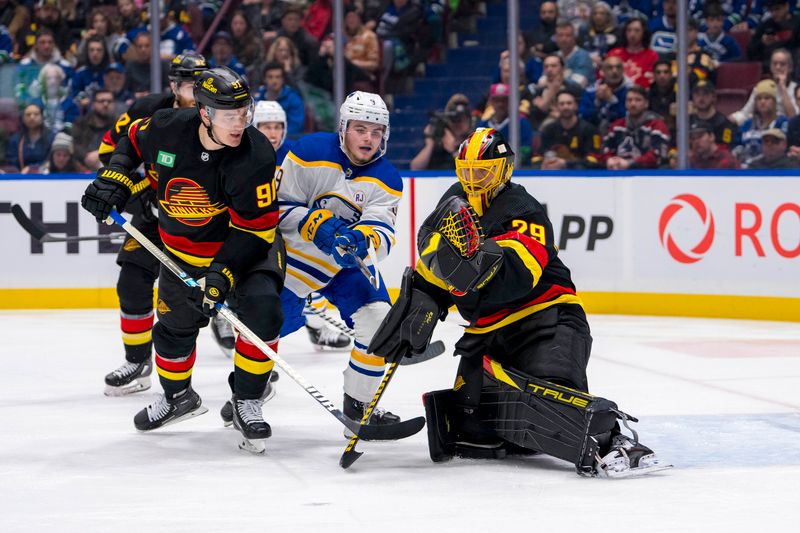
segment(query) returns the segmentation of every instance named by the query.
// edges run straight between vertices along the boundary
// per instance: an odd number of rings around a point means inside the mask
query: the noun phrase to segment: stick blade
[[[396,424],[376,425],[367,424],[361,425],[357,433],[360,439],[366,441],[375,441],[398,440],[412,436],[422,430],[425,424],[425,417],[419,417],[402,421]]]
[[[30,219],[19,204],[15,204],[11,206],[11,211],[14,217],[21,227],[36,240],[41,242],[47,233],[45,229]]]
[[[343,469],[347,469],[359,458],[363,455],[363,452],[359,452],[354,449],[343,453],[340,459],[339,464]]]
[[[409,357],[403,357],[399,364],[402,366],[408,366],[424,362],[439,356],[444,353],[446,349],[443,341],[438,340],[429,344],[429,345],[424,352],[417,354],[413,354]]]

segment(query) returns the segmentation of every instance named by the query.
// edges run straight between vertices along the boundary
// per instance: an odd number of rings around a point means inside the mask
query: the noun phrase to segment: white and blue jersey
[[[363,227],[377,237],[375,250],[380,261],[387,256],[395,242],[395,223],[398,205],[402,194],[402,182],[398,172],[386,159],[381,158],[365,166],[353,165],[340,148],[338,135],[331,133],[316,133],[301,138],[288,153],[281,166],[282,173],[279,190],[280,228],[286,244],[288,254],[285,286],[298,296],[303,297],[328,285],[341,268],[331,257],[323,252],[313,243],[305,241],[300,235],[298,225],[310,210],[326,209],[345,222],[352,228]]]

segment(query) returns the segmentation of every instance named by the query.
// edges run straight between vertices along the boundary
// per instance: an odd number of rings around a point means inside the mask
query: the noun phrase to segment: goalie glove
[[[411,357],[412,353],[422,353],[429,345],[437,320],[443,318],[443,312],[437,304],[431,297],[421,290],[412,288],[413,272],[412,268],[406,268],[401,284],[401,289],[398,298],[374,335],[366,352],[381,356],[391,363],[398,362],[404,357]]]
[[[91,213],[98,222],[104,222],[110,215],[112,209],[122,211],[131,195],[133,182],[122,169],[111,167],[104,167],[98,170],[95,180],[87,187],[81,200],[82,207]]]
[[[463,199],[457,196],[452,196],[444,201],[423,223],[419,231],[417,244],[420,260],[426,268],[458,293],[465,293],[483,288],[494,276],[502,265],[503,253],[499,245],[491,240],[485,240],[477,216],[471,206]]]

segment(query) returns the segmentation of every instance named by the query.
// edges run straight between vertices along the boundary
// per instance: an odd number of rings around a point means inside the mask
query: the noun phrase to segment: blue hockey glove
[[[301,219],[298,224],[298,230],[302,238],[308,242],[313,242],[320,250],[329,255],[332,253],[337,234],[347,231],[347,225],[330,211],[325,209],[310,210],[306,216]]]
[[[333,256],[336,262],[344,268],[352,268],[357,266],[355,258],[349,253],[341,253],[339,248],[348,249],[362,259],[367,258],[369,242],[361,231],[346,229],[335,238],[335,243],[333,251]]]

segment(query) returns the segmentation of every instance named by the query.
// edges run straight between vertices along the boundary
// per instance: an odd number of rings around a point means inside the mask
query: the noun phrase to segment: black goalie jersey
[[[552,226],[543,207],[520,185],[509,182],[493,201],[480,220],[485,237],[494,240],[503,250],[504,260],[498,273],[482,289],[464,294],[450,291],[446,284],[438,278],[420,262],[417,263],[415,281],[418,287],[435,298],[444,309],[455,303],[462,317],[471,322],[466,333],[484,333],[496,330],[557,304],[582,305],[571,280],[570,271],[557,256]],[[455,195],[465,198],[461,184],[454,184],[441,199]]]
[[[196,108],[160,110],[150,118],[134,121],[115,152],[114,161],[120,152],[144,163],[158,183],[159,231],[166,250],[186,263],[199,267],[209,266],[213,259],[228,266],[235,275],[266,254],[275,237],[278,218],[275,181],[275,152],[267,139],[252,126],[247,128],[238,147],[209,151],[202,146],[198,134],[201,123]]]

